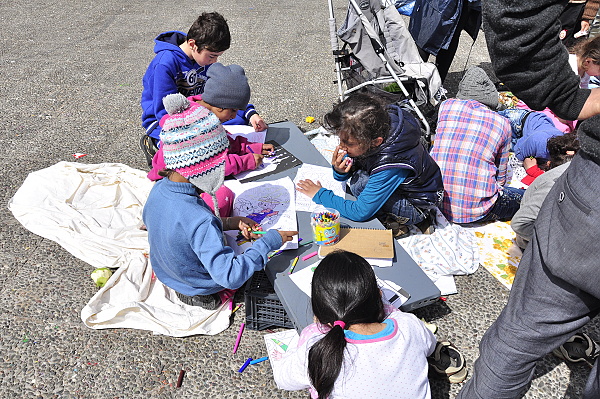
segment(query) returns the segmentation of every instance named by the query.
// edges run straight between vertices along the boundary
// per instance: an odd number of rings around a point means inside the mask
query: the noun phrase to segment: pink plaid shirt
[[[508,120],[475,100],[450,99],[443,102],[440,107],[435,139],[431,155],[440,167],[445,190],[442,211],[449,220],[458,223],[467,223],[477,221],[486,215],[494,204],[506,180],[507,168],[511,136],[511,128]]]

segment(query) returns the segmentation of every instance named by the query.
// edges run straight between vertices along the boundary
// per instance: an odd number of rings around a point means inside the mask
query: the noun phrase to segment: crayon
[[[313,240],[312,240],[305,242],[299,245],[299,246],[303,246],[312,244],[313,242]]]
[[[267,234],[267,232],[263,231],[252,231],[251,234],[256,234],[260,235]]]
[[[318,253],[318,251],[314,251],[316,252],[313,252],[303,257],[302,258],[303,261],[307,261],[306,260],[311,258],[317,255]]]
[[[176,388],[180,388],[182,384],[183,379],[185,374],[185,370],[183,369],[181,369],[179,375],[176,385]]]
[[[289,273],[287,274],[292,274],[293,271],[298,261],[299,257],[300,256],[296,256],[291,263],[291,268],[290,266]]]
[[[235,342],[233,350],[233,354],[235,354],[239,345],[243,331],[244,331],[245,323],[242,322]]]
[[[240,304],[236,306],[236,308],[232,310],[232,313],[234,313],[238,310],[243,306],[245,305],[242,303],[240,303]]]
[[[238,371],[240,373],[241,373],[246,369],[253,359],[252,358],[248,358],[242,366]]]
[[[252,360],[250,363],[250,365],[252,365],[263,362],[264,361],[268,360],[268,356],[264,356],[266,357],[262,357],[258,359]]]
[[[275,252],[269,255],[268,254],[268,259],[270,259],[275,256],[280,254],[284,251],[283,250],[279,250]]]

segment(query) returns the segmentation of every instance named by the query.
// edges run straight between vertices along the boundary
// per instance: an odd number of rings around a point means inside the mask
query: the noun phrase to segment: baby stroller
[[[429,143],[431,139],[430,125],[418,106],[436,105],[445,93],[435,64],[423,62],[419,55],[417,47],[402,18],[390,0],[354,0],[350,0],[345,20],[339,30],[337,29],[332,0],[328,0],[330,17],[329,22],[331,47],[335,60],[339,96],[342,101],[351,93],[360,90],[366,90],[376,94],[389,102],[405,103],[423,124],[424,140]],[[338,38],[344,43],[341,49]]]

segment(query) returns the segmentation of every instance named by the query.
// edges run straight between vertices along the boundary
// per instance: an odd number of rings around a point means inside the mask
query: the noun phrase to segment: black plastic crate
[[[246,328],[254,330],[263,330],[272,327],[294,328],[292,322],[288,317],[282,304],[275,292],[273,287],[264,271],[257,271],[248,281],[244,290],[246,314]]]

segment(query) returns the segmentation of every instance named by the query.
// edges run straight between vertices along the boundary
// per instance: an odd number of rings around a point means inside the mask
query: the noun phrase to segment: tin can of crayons
[[[311,225],[312,227],[314,240],[317,245],[325,246],[332,245],[338,242],[340,237],[340,215],[337,210],[330,208],[323,208],[315,211],[311,215]]]

